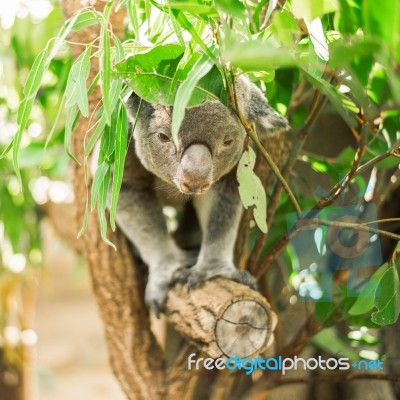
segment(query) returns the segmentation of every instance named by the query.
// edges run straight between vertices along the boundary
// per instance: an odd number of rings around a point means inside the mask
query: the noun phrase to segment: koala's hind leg
[[[195,198],[194,203],[199,218],[203,236],[199,255],[196,265],[190,269],[188,283],[190,287],[196,287],[203,281],[217,277],[224,277],[247,285],[253,288],[257,288],[254,278],[246,271],[239,271],[235,266],[233,262],[233,257],[235,241],[242,211],[242,206],[237,186],[236,178],[233,175],[225,177],[218,182],[214,184],[207,194]]]

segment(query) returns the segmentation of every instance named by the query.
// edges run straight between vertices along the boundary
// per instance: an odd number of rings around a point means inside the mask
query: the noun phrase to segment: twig
[[[326,100],[319,91],[315,91],[314,96],[309,113],[303,126],[297,136],[297,140],[291,151],[285,166],[282,171],[282,175],[285,180],[287,179],[297,159],[298,154],[301,150],[307,137],[311,127],[315,121]],[[269,231],[277,209],[282,192],[283,187],[277,183],[274,188],[267,210],[267,226]],[[254,270],[258,260],[264,248],[267,241],[267,234],[260,233],[257,238],[255,245],[247,264],[247,269],[251,271]]]
[[[235,87],[235,77],[232,70],[230,69],[231,76],[233,85],[232,84],[233,100],[233,104],[237,115],[245,130],[248,135],[253,141],[264,158],[276,176],[286,192],[294,207],[297,213],[301,213],[300,207],[294,195],[285,179],[282,176],[277,166],[274,162],[269,154],[259,140],[254,128],[249,125],[238,106],[237,97]]]
[[[368,225],[368,222],[364,224],[358,224],[346,222],[330,221],[316,218],[312,218],[308,219],[307,218],[298,223],[298,227],[295,232],[297,233],[305,228],[315,229],[319,225],[333,226],[340,227],[347,229],[352,229],[365,232],[368,232],[381,235],[392,239],[400,241],[400,235],[394,234],[394,233],[366,226],[364,225]],[[290,234],[290,237],[294,236],[295,233]],[[385,220],[380,221],[385,223]]]
[[[329,192],[329,197],[323,197],[318,202],[305,217],[306,218],[314,215],[315,210],[320,210],[332,204],[335,199],[339,197],[343,190],[358,173],[360,160],[365,148],[365,137],[370,126],[366,123],[362,128],[362,133],[360,136],[360,141],[350,170],[343,179],[334,186]],[[251,271],[257,278],[261,277],[271,263],[276,260],[283,249],[288,245],[290,237],[287,233],[274,247],[267,256],[255,266],[253,263]],[[289,162],[294,160],[289,160],[288,165],[290,168]],[[301,148],[301,144],[297,146]]]
[[[400,140],[395,143],[391,149],[384,153],[380,155],[376,156],[359,167],[356,172],[356,175],[362,174],[364,172],[373,167],[378,163],[391,156],[399,157],[400,145]]]
[[[326,207],[330,205],[337,199],[344,189],[356,175],[358,170],[360,161],[363,154],[365,150],[365,139],[370,129],[370,125],[367,123],[362,127],[362,131],[360,136],[359,145],[355,154],[353,162],[350,170],[343,179],[334,186],[329,192],[329,197],[325,197],[321,198],[317,204],[313,208],[313,210],[318,210]]]

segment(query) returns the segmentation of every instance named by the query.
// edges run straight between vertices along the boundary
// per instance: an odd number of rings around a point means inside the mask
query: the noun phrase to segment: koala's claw
[[[197,265],[189,270],[188,285],[189,289],[193,289],[199,286],[204,281],[219,277],[223,277],[232,280],[250,287],[250,288],[257,291],[257,284],[255,279],[249,272],[236,269],[234,266],[222,266],[218,267],[218,265],[214,266],[199,266]]]
[[[258,286],[254,277],[247,271],[243,270],[239,270],[237,273],[237,277],[233,278],[232,279],[237,282],[245,285],[250,287],[252,289],[257,291],[258,290]]]
[[[155,314],[159,318],[161,313],[165,313],[165,304],[167,299],[168,287],[169,286],[161,285],[158,288],[153,285],[152,286],[148,285],[146,288],[145,297],[145,301],[149,310]]]
[[[175,272],[170,284],[170,287],[174,286],[177,283],[185,283],[187,282],[190,275],[190,268],[186,267],[183,267]]]

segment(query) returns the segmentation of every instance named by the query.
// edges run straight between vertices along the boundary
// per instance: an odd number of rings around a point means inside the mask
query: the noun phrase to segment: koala
[[[143,261],[147,264],[149,272],[145,295],[147,306],[158,315],[163,312],[169,287],[178,279],[187,279],[189,288],[197,287],[204,281],[217,277],[224,277],[255,288],[255,280],[247,271],[238,271],[233,262],[234,246],[242,209],[236,177],[236,168],[244,149],[246,133],[234,110],[217,101],[206,101],[199,105],[187,108],[178,135],[178,144],[173,142],[171,135],[172,107],[143,101],[133,137],[128,147],[123,180],[116,215],[117,224],[133,244]],[[287,121],[270,107],[261,91],[245,77],[241,76],[235,83],[239,108],[249,123],[255,124],[259,136],[272,135],[276,132],[289,129]],[[182,248],[168,231],[163,211],[166,204],[194,211],[198,224],[200,241],[197,250]],[[141,100],[136,94],[132,94],[126,105],[131,123],[133,123]],[[181,235],[193,235],[194,225],[184,223]]]

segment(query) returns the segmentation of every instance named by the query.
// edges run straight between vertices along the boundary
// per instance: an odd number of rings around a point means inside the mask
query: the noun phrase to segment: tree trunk
[[[206,393],[209,388],[200,387],[201,378],[212,383],[219,371],[213,371],[212,378],[187,370],[187,355],[193,352],[193,347],[187,345],[180,349],[177,356],[167,366],[164,353],[151,330],[149,314],[144,302],[144,284],[141,269],[133,256],[128,241],[120,231],[108,232],[108,238],[118,247],[116,252],[102,240],[97,216],[90,214],[88,228],[84,236],[77,242],[73,237],[69,240],[78,250],[89,265],[94,291],[101,316],[104,323],[106,341],[113,370],[128,399],[132,400],[169,398],[190,399],[200,390]],[[210,354],[226,356],[239,349],[243,354],[257,354],[266,348],[272,341],[276,318],[263,296],[239,284],[219,280],[214,282],[208,282],[187,296],[185,286],[178,286],[170,291],[168,306],[168,318],[179,331]],[[66,228],[60,223],[58,229],[68,235],[79,230],[86,204],[87,192],[83,167],[72,163],[72,173],[75,201],[73,205],[74,223]],[[73,132],[71,150],[77,159],[83,163],[83,146],[89,126],[88,119],[80,118]],[[98,38],[100,29],[94,25],[70,34],[70,40],[74,43],[86,44]],[[69,18],[83,6],[79,0],[63,0],[62,5],[65,17]],[[124,29],[122,14],[112,12],[110,22],[116,35],[121,36]],[[102,97],[98,86],[89,97],[89,109],[92,114]],[[71,46],[75,59],[82,51],[85,46]],[[90,79],[99,71],[99,66],[91,64]],[[237,348],[232,347],[232,335],[241,339]],[[254,313],[249,316],[243,311],[243,306],[250,306]],[[100,10],[104,7],[104,2],[96,2],[95,7]],[[211,311],[208,318],[203,318],[207,309]],[[219,338],[220,342],[219,351],[214,342]],[[240,312],[239,320],[233,317]],[[208,324],[200,328],[199,323]],[[250,339],[255,345],[250,346]],[[202,340],[196,340],[200,335]]]
[[[115,233],[109,232],[109,238],[119,248],[117,252],[105,243],[100,236],[99,224],[96,215],[90,214],[88,230],[81,239],[82,254],[90,268],[94,291],[101,316],[104,322],[105,334],[112,368],[128,399],[143,400],[162,398],[165,385],[164,362],[161,349],[151,331],[149,315],[143,300],[144,283],[133,258],[127,240],[119,231]],[[83,167],[72,163],[72,173],[75,198],[75,233],[82,224],[87,192]],[[71,150],[78,160],[83,161],[83,145],[88,126],[88,119],[80,118],[73,134]],[[71,34],[70,38],[74,43],[89,43],[99,36],[99,27],[93,26]],[[116,34],[122,36],[124,31],[123,14],[112,12],[110,21]],[[65,17],[69,18],[82,7],[79,0],[62,1]],[[91,114],[102,97],[98,86],[89,98],[89,107]],[[72,46],[73,56],[77,57],[84,46]],[[91,80],[98,71],[98,65],[92,65],[90,73]],[[95,8],[102,9],[105,3],[99,2]]]

